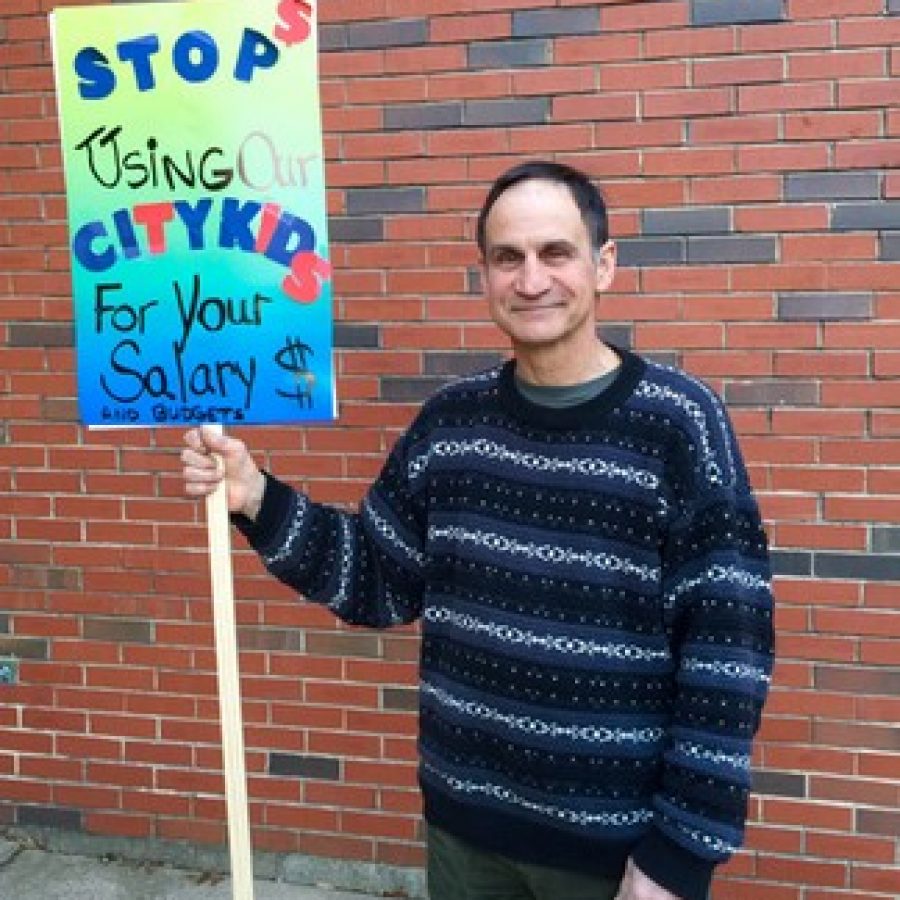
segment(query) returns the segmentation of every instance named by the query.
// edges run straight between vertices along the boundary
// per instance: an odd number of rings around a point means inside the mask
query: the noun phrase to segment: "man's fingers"
[[[207,450],[199,428],[193,428],[184,433],[183,438],[185,445],[192,450],[199,453],[207,452]]]
[[[243,510],[247,515],[251,511],[258,510],[264,488],[257,483],[264,480],[259,470],[253,462],[246,445],[242,440],[224,435],[213,429],[201,427],[192,429],[184,433],[184,447],[181,452],[183,482],[185,495],[196,498],[210,496],[224,480],[228,484],[229,507],[232,511]],[[251,507],[245,508],[248,497],[256,501]]]
[[[224,476],[224,466],[220,457],[211,453],[199,429],[192,429],[184,434],[185,446],[181,453],[183,485],[185,494],[192,497],[203,497],[212,494]]]
[[[203,483],[194,481],[196,482],[185,482],[185,491],[186,495],[194,497],[201,497],[211,495],[215,490],[215,484]]]
[[[181,460],[185,469],[185,475],[188,475],[188,469],[200,471],[207,470],[217,471],[217,466],[216,461],[212,455],[205,451],[197,451],[186,447],[181,454]]]

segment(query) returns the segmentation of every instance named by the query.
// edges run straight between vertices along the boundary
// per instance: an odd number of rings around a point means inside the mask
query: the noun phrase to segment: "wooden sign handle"
[[[214,493],[207,498],[207,518],[221,729],[233,900],[253,900],[252,851],[250,837],[240,685],[239,677],[227,486],[223,480]]]

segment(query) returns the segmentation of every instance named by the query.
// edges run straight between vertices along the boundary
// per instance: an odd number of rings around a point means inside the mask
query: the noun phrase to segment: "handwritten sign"
[[[60,9],[53,14],[54,59],[67,189],[81,419],[88,425],[159,425],[263,423],[333,419],[332,299],[317,72],[316,8],[304,0],[254,0],[250,2],[174,3]]]

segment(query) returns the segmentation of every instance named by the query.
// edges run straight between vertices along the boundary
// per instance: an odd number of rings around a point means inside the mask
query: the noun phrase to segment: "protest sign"
[[[331,419],[336,414],[332,362],[332,302],[317,74],[316,13],[312,0],[231,1],[59,9],[50,17],[68,204],[80,415],[85,425],[144,426],[224,425]],[[253,900],[253,884],[226,489],[224,483],[208,498],[207,513],[233,900]]]
[[[332,419],[335,407],[332,364],[332,302],[317,74],[315,9],[303,0],[177,3],[59,9],[53,15],[54,56],[68,202],[80,417],[88,425],[160,425],[260,423]]]

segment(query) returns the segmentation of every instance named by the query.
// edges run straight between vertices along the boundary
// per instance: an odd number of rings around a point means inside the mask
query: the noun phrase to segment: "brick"
[[[428,42],[429,23],[427,19],[398,19],[382,21],[348,23],[343,25],[325,25],[320,30],[320,45],[323,50],[335,50],[339,49],[362,50],[388,48],[404,46],[417,46]]]
[[[776,57],[729,57],[718,59],[696,60],[693,67],[693,83],[698,86],[727,84],[736,85],[744,85],[756,82],[781,82],[784,76],[784,61]]]
[[[478,14],[468,11],[464,14],[431,18],[430,27],[431,40],[435,43],[441,43],[491,38],[509,38],[511,29],[511,16],[505,12]]]
[[[869,355],[862,351],[837,352],[816,350],[810,351],[796,351],[786,350],[775,353],[774,370],[777,375],[787,377],[796,377],[801,376],[827,378],[864,378],[869,371]]]
[[[334,322],[333,338],[335,346],[342,349],[355,348],[377,348],[379,344],[379,329],[377,325],[359,324],[354,324],[343,322]]]
[[[824,518],[832,520],[865,521],[872,520],[890,522],[900,520],[900,500],[892,497],[886,498],[865,496],[861,497],[849,496],[824,497]]]
[[[866,80],[842,82],[838,83],[837,105],[843,108],[852,109],[868,106],[882,108],[896,103],[898,94],[896,82],[891,80],[866,79]]]
[[[634,119],[638,111],[638,96],[634,93],[574,95],[555,97],[552,102],[552,121],[563,123],[572,121],[579,122],[584,121],[609,122],[620,120],[629,121]]]
[[[818,828],[839,831],[849,831],[852,826],[852,811],[833,804],[792,799],[771,798],[764,801],[763,812],[766,821],[776,822],[783,825],[797,825],[807,828],[811,822],[815,822]]]
[[[876,139],[878,140],[866,140],[844,141],[836,145],[835,150],[833,164],[836,168],[846,169],[857,168],[863,168],[867,169],[873,166],[881,166],[886,169],[897,168],[900,164],[900,141],[892,140]],[[900,123],[895,127],[891,128],[891,134],[900,132]]]
[[[900,373],[900,353],[881,353],[876,356],[874,361],[875,365],[872,368],[872,374],[877,378],[896,378]]]
[[[432,396],[436,391],[446,383],[447,378],[405,378],[385,377],[380,380],[381,389],[380,394],[383,400],[400,403],[411,402],[420,403]]]
[[[649,32],[655,30],[666,30],[680,28],[687,24],[687,6],[680,0],[660,0],[650,4],[645,3],[617,4],[604,7],[601,11],[601,26],[604,32]]]
[[[879,235],[879,259],[883,261],[900,261],[900,233],[888,233]]]
[[[900,886],[900,871],[897,866],[888,866],[880,865],[876,867],[864,866],[854,862],[851,872],[851,885],[858,890],[867,892],[871,896],[873,892],[882,892],[884,896],[895,896]]]
[[[410,129],[433,130],[457,127],[463,124],[463,105],[459,102],[445,102],[443,103],[421,103],[412,105],[388,106],[384,107],[384,125],[386,129]]]
[[[845,293],[815,292],[809,293],[797,292],[795,293],[779,293],[777,302],[778,316],[781,321],[871,319],[873,312],[873,298],[871,294],[855,293]]]
[[[627,238],[617,241],[618,264],[624,266],[659,265],[673,263],[685,263],[687,258],[686,241],[676,238]]]
[[[854,526],[781,523],[775,523],[770,530],[774,545],[789,548],[797,548],[812,547],[817,549],[855,551],[865,550],[867,545],[866,527],[859,525]],[[817,590],[817,601],[820,594]]]
[[[876,171],[862,171],[790,173],[784,176],[785,199],[793,201],[812,200],[816,199],[830,201],[841,199],[875,199],[881,195],[881,174]]]
[[[726,87],[703,88],[662,91],[646,91],[643,95],[643,113],[646,118],[691,117],[722,116],[732,112],[732,100],[731,89]]]
[[[98,618],[85,618],[83,626],[83,634],[85,638],[97,640],[130,643],[152,643],[154,639],[154,627],[152,622],[131,619],[119,618],[104,619]]]
[[[835,230],[900,230],[900,201],[888,201],[884,202],[849,204],[835,204],[833,208],[831,226]]]
[[[900,832],[900,812],[891,810],[869,809],[862,808],[855,811],[857,831],[866,834],[872,834],[885,835],[894,839]]]
[[[787,73],[789,80],[820,80],[824,72],[837,81],[839,106],[852,105],[841,102],[841,91],[847,79],[868,79],[881,80],[885,74],[885,49],[881,47],[865,48],[860,49],[820,51],[789,55],[787,59]],[[863,98],[861,105],[868,105]]]
[[[417,690],[413,688],[389,688],[387,687],[382,689],[382,708],[387,710],[410,711],[417,711],[419,700]]]
[[[831,407],[854,408],[892,407],[897,406],[900,399],[894,389],[895,385],[883,380],[866,380],[860,381],[840,381],[828,382],[823,385],[821,402],[823,406]],[[894,480],[894,474],[889,472],[874,472],[871,476],[875,479],[887,479],[882,489],[872,481],[869,489],[874,493],[896,493],[900,485]]]
[[[880,694],[900,696],[900,670],[896,669],[845,667],[826,665],[817,665],[814,670],[815,688],[827,691],[866,695]]]
[[[269,629],[241,628],[238,633],[240,650],[245,651],[253,650],[285,652],[303,652],[305,648],[305,632],[299,629]]]
[[[82,811],[75,809],[47,806],[19,806],[16,813],[16,821],[19,826],[26,828],[48,828],[66,831],[81,831],[83,827]]]
[[[786,51],[794,52],[805,49],[829,49],[833,46],[832,23],[828,21],[812,21],[808,22],[786,22],[770,24],[759,24],[752,28],[739,30],[739,38],[740,52],[747,53]]]
[[[843,861],[833,862],[808,861],[800,859],[786,859],[775,857],[764,857],[759,860],[757,866],[757,877],[765,881],[773,880],[790,884],[841,887],[845,886],[846,872],[846,865]]]
[[[381,217],[372,217],[334,216],[329,218],[328,226],[329,236],[332,241],[339,243],[350,243],[380,241],[384,239],[384,223]]]
[[[771,563],[773,575],[780,576],[812,576],[812,554],[807,552],[776,550],[771,550]]]
[[[745,175],[726,177],[713,175],[712,177],[697,177],[691,185],[690,201],[696,203],[723,203],[774,202],[781,198],[780,179],[774,175]],[[730,143],[730,139],[725,140]]]
[[[690,20],[692,25],[701,26],[756,23],[763,22],[784,21],[786,16],[785,0],[690,0]]]
[[[759,84],[738,87],[738,112],[743,113],[778,112],[789,110],[801,110],[808,114],[809,111],[828,109],[835,106],[833,85],[830,81],[808,82],[789,84]]]
[[[490,368],[499,363],[503,358],[500,353],[482,352],[478,353],[468,352],[424,352],[423,357],[423,371],[425,375],[434,376],[463,376]]]
[[[467,63],[469,69],[503,69],[519,67],[528,67],[549,64],[552,59],[552,45],[550,40],[536,38],[505,41],[474,42],[469,45],[467,51]]]
[[[856,578],[872,581],[900,581],[900,558],[890,554],[828,554],[816,553],[814,567],[816,576],[827,578]]]
[[[465,65],[465,48],[461,45],[390,47],[384,53],[384,69],[386,73],[421,75],[425,73],[464,69]]]
[[[486,100],[471,100],[465,101],[463,115],[463,124],[467,126],[493,126],[539,124],[549,120],[550,106],[550,98],[537,98]]]
[[[21,659],[40,660],[49,660],[49,644],[48,640],[26,637],[0,635],[0,656],[13,656]]]
[[[380,654],[379,638],[375,635],[366,633],[350,633],[324,632],[308,631],[307,636],[307,652],[311,655],[351,657],[377,658]],[[349,434],[351,445],[354,441],[359,445],[359,435]]]
[[[892,327],[894,323],[837,323],[826,326],[824,345],[831,347],[841,347],[850,348],[857,347],[895,349],[900,346],[900,330]]]
[[[731,263],[776,262],[778,257],[778,240],[773,237],[735,235],[726,237],[689,237],[687,241],[687,262],[692,263]]]
[[[641,214],[642,230],[643,235],[684,235],[728,233],[731,229],[731,209],[727,207],[708,207],[706,208],[656,209],[643,210]]]
[[[512,37],[517,38],[527,38],[594,34],[599,28],[600,20],[595,8],[573,8],[567,9],[527,10],[513,12],[512,21]]]
[[[347,193],[347,211],[352,215],[358,214],[408,212],[422,212],[425,208],[425,189],[420,187],[386,187],[376,188],[351,188]]]
[[[72,326],[66,323],[44,322],[29,323],[25,322],[12,322],[7,325],[8,333],[8,347],[70,347],[74,345],[74,332]]]
[[[748,146],[739,146],[737,154],[738,158],[738,171],[754,173],[772,171],[772,172],[826,168],[830,165],[830,155],[827,147],[823,144],[802,143],[788,144],[781,143],[766,147]]]
[[[783,131],[784,139],[788,141],[855,140],[877,137],[882,131],[880,112],[835,112],[822,110],[815,117],[802,113],[788,113],[784,116]],[[868,151],[863,154],[854,154],[855,161],[849,160],[844,153],[839,154],[845,162],[844,169],[852,166],[864,169],[870,168],[875,161],[872,151]]]
[[[900,555],[900,527],[873,525],[871,529],[871,550],[875,553],[896,554]]]
[[[808,406],[817,404],[819,391],[818,383],[813,381],[795,381],[755,379],[747,382],[729,382],[724,389],[724,397],[727,403],[738,406],[746,405],[771,407],[776,406]]]
[[[764,115],[727,117],[709,119],[698,119],[688,123],[688,132],[692,144],[771,143],[778,139],[780,128],[778,117],[771,115]],[[745,199],[773,199],[773,192],[768,192],[766,196],[752,195]],[[736,184],[730,180],[722,186],[735,190]],[[758,179],[753,179],[758,183],[766,183]],[[753,183],[745,178],[745,184]],[[735,199],[743,199],[735,195]]]
[[[756,794],[801,798],[807,796],[806,779],[804,775],[788,772],[782,772],[771,770],[754,770],[752,777],[752,789]]]
[[[347,40],[346,29],[344,25],[328,24],[321,24],[318,30],[318,44],[320,52],[325,53],[329,53],[331,59],[335,56],[331,51],[343,50],[347,48]]]
[[[882,781],[839,778],[824,776],[811,776],[811,793],[813,797],[834,801],[876,805],[893,805],[900,796],[895,785]]]
[[[896,44],[900,34],[900,24],[887,20],[880,16],[870,16],[864,18],[852,16],[842,17],[837,20],[837,43],[838,47],[851,46],[859,46],[870,47],[885,44]]]
[[[616,64],[604,64],[598,74],[600,87],[605,91],[631,91],[639,84],[642,90],[653,88],[671,88],[686,87],[688,83],[688,66],[684,60],[666,60],[665,61]]]
[[[643,56],[650,59],[674,57],[682,59],[687,58],[695,58],[699,59],[715,56],[734,54],[737,50],[736,29],[728,27],[705,27],[701,28],[674,29],[659,31],[651,31],[643,35]],[[640,55],[641,47],[634,47],[635,55]]]

